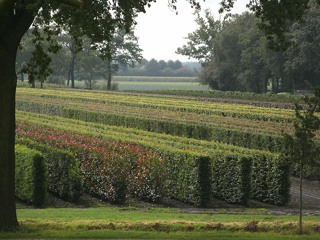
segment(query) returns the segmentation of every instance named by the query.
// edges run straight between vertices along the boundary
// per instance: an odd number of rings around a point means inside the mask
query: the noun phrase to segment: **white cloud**
[[[178,9],[178,15],[168,7],[168,1],[164,0],[159,0],[155,3],[152,3],[150,8],[148,8],[145,14],[141,13],[137,19],[136,34],[139,38],[139,45],[144,50],[143,54],[146,59],[154,58],[158,60],[174,60],[187,61],[189,58],[175,53],[176,49],[187,42],[187,40],[183,38],[187,37],[188,33],[193,32],[197,27],[197,26],[194,20],[195,18],[193,14],[194,10],[186,0],[179,0],[177,5]],[[203,9],[208,8],[212,9],[212,12],[217,19],[219,18],[218,10],[219,8],[219,0],[208,0],[204,3],[201,3]],[[240,13],[245,10],[245,5],[242,0],[237,4],[236,4],[233,12]]]

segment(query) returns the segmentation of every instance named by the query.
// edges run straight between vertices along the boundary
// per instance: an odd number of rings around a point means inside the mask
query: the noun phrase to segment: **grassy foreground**
[[[278,216],[270,215],[265,209],[247,210],[229,210],[230,214],[225,213],[225,210],[208,210],[165,208],[109,207],[98,207],[94,208],[59,208],[37,209],[19,209],[17,212],[21,228],[15,232],[7,233],[0,233],[0,238],[27,239],[41,238],[72,239],[88,238],[93,239],[106,238],[118,239],[227,239],[320,239],[320,217],[305,217],[304,228],[306,234],[300,237],[297,233],[297,216]]]

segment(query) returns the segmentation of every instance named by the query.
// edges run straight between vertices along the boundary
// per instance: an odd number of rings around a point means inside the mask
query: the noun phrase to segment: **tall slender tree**
[[[294,164],[297,164],[299,169],[299,179],[300,183],[299,188],[299,233],[302,234],[303,230],[303,223],[302,219],[303,215],[303,189],[304,167],[307,165],[311,166],[320,164],[319,153],[320,155],[320,148],[316,145],[315,140],[315,132],[320,129],[320,119],[315,113],[320,111],[320,87],[315,89],[314,96],[306,96],[303,98],[305,105],[304,107],[296,103],[295,106],[295,113],[294,126],[295,132],[293,136],[286,134],[284,136],[285,142],[285,146],[283,151],[283,155],[290,161]]]

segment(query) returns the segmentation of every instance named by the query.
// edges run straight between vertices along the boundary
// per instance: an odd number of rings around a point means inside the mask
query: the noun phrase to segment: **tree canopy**
[[[188,35],[188,43],[177,50],[178,53],[195,58],[202,62],[204,67],[199,77],[201,82],[208,85],[213,89],[245,91],[260,93],[269,91],[268,87],[271,86],[273,92],[288,91],[293,91],[296,89],[304,89],[308,88],[309,84],[315,86],[319,84],[319,69],[318,67],[320,46],[318,34],[320,26],[320,9],[318,4],[313,0],[309,4],[305,14],[301,22],[293,23],[288,23],[288,31],[286,34],[286,42],[281,44],[287,44],[285,49],[278,49],[270,48],[270,42],[261,29],[259,28],[260,20],[254,17],[254,14],[246,12],[240,15],[232,15],[227,19],[223,21],[214,20],[213,16],[207,12],[204,18],[196,14],[196,21],[198,24],[198,29]]]

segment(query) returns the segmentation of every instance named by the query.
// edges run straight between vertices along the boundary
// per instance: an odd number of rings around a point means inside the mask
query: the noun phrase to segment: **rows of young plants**
[[[139,197],[152,200],[163,195],[199,205],[206,205],[214,196],[230,202],[245,203],[249,197],[265,202],[277,204],[286,204],[289,198],[289,173],[287,163],[277,155],[267,152],[251,150],[218,143],[178,137],[133,129],[86,122],[51,116],[17,111],[17,133],[18,139],[27,138],[37,142],[57,148],[67,149],[75,154],[81,163],[81,169],[86,191],[113,201],[124,199],[128,192]]]
[[[43,98],[58,98],[66,100],[108,104],[115,104],[120,107],[124,106],[149,108],[170,110],[184,112],[191,112],[201,114],[212,115],[230,116],[236,118],[242,118],[265,121],[290,122],[293,115],[293,111],[288,109],[266,108],[248,105],[221,103],[208,102],[198,101],[194,99],[166,96],[140,94],[118,93],[88,92],[84,91],[72,91],[50,90],[37,90],[29,91],[29,89],[18,89],[18,96],[27,95],[40,96]]]
[[[289,125],[282,122],[272,122],[262,121],[243,118],[237,118],[230,116],[203,114],[200,115],[194,112],[183,112],[171,110],[159,109],[135,106],[120,106],[117,104],[93,103],[89,101],[66,100],[66,99],[39,97],[31,95],[17,95],[17,107],[22,110],[28,110],[36,112],[39,111],[46,111],[46,114],[61,114],[62,109],[84,109],[92,111],[96,111],[121,115],[129,115],[166,120],[177,121],[186,123],[211,125],[212,126],[222,125],[230,127],[239,127],[247,129],[255,129],[255,131],[266,132],[276,132],[277,130],[286,128],[289,129]]]
[[[130,127],[151,131],[199,139],[212,140],[243,147],[259,149],[265,149],[273,151],[280,151],[282,147],[282,141],[281,132],[291,132],[292,128],[290,123],[277,122],[273,121],[269,122],[228,116],[205,114],[201,114],[194,112],[184,112],[167,109],[160,109],[137,106],[118,105],[117,103],[106,103],[102,101],[92,101],[79,98],[75,98],[69,99],[63,96],[62,98],[56,96],[48,98],[46,94],[42,94],[18,94],[17,99],[17,109],[39,113],[62,116],[64,117],[105,124]],[[93,96],[96,94],[90,93],[84,93]],[[132,95],[132,101],[136,101]],[[79,92],[75,92],[76,95],[80,94]]]

